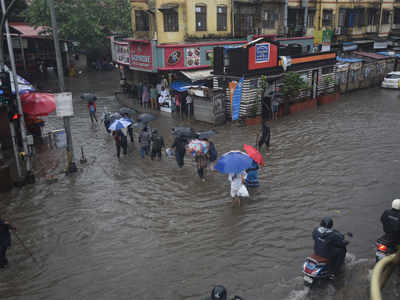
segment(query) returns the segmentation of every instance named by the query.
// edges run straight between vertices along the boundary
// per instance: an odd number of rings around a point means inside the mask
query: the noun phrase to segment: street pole
[[[53,0],[48,0],[50,11],[53,34],[54,45],[56,56],[58,79],[59,88],[61,93],[65,92],[64,78],[62,62],[61,54],[58,35],[58,30],[55,13],[54,2]],[[73,150],[72,137],[70,123],[70,117],[63,117],[64,125],[66,133],[67,141],[67,173],[72,173],[78,171],[74,161],[74,155]]]
[[[12,70],[12,74],[14,82],[14,87],[16,96],[18,112],[19,116],[18,121],[19,119],[20,130],[22,142],[23,150],[26,156],[26,172],[27,170],[26,178],[29,183],[34,183],[35,179],[34,175],[31,169],[31,160],[29,154],[27,143],[27,139],[25,129],[25,125],[23,112],[21,102],[20,96],[19,92],[18,79],[16,71],[16,67],[12,41],[8,24],[7,18],[5,21],[5,25],[9,55]],[[3,14],[6,14],[6,9],[4,0],[1,0],[1,7]]]

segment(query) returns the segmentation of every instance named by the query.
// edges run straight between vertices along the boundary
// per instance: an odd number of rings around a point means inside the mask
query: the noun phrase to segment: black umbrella
[[[119,114],[126,114],[130,115],[133,114],[137,114],[138,112],[137,110],[125,107],[122,107],[119,112],[121,113]]]
[[[209,139],[210,137],[215,135],[217,133],[213,130],[210,130],[202,132],[197,132],[197,138],[200,139]]]
[[[156,119],[157,118],[153,115],[148,113],[144,113],[140,114],[137,118],[137,122],[146,123],[147,123]]]
[[[141,122],[136,122],[132,124],[133,127],[141,129],[145,128],[146,124]]]
[[[95,101],[97,100],[97,96],[95,94],[91,93],[84,93],[82,94],[81,94],[80,98],[83,100],[89,101],[90,102]]]
[[[186,137],[191,138],[196,136],[196,134],[193,129],[194,128],[186,127],[176,127],[172,129],[172,133],[174,136],[181,137]]]

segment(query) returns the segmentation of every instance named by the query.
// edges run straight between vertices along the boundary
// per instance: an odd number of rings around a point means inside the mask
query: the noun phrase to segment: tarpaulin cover
[[[184,92],[188,90],[190,88],[195,87],[199,87],[203,86],[199,81],[198,84],[194,85],[193,83],[179,81],[175,81],[171,83],[170,88],[179,92]]]
[[[232,120],[237,120],[239,119],[240,105],[242,95],[243,77],[239,80],[239,81],[234,91],[232,99]]]
[[[336,59],[337,61],[344,62],[352,63],[353,62],[361,62],[364,60],[357,58],[345,58],[337,56]]]

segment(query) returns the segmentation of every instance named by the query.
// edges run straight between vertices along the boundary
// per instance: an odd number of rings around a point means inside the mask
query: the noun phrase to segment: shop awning
[[[206,70],[200,70],[186,71],[182,71],[180,72],[193,82],[211,79],[213,76],[211,68]]]
[[[22,37],[39,37],[48,36],[49,34],[47,33],[43,34],[43,32],[47,32],[45,31],[49,29],[47,27],[39,26],[35,29],[35,28],[24,23],[18,23],[10,22],[9,25],[10,27],[19,32],[19,35],[20,33]]]
[[[179,92],[184,92],[188,90],[190,88],[195,87],[199,87],[204,85],[200,84],[195,84],[187,82],[177,81],[175,81],[171,83],[170,88]]]

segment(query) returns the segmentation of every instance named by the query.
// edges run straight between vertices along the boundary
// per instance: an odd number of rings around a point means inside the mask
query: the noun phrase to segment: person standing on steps
[[[88,102],[88,104],[89,114],[92,126],[94,125],[94,119],[97,125],[98,120],[97,122],[96,111],[96,103],[95,101],[92,101]]]

